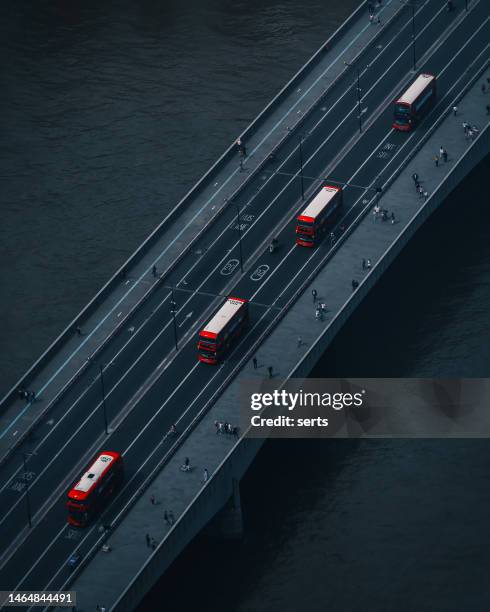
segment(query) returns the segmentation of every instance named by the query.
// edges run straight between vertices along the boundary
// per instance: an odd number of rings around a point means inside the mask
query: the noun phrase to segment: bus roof
[[[426,88],[429,85],[435,80],[435,76],[431,74],[425,73],[427,74],[420,74],[417,78],[409,87],[405,92],[397,101],[397,103],[402,103],[411,105]]]
[[[103,475],[109,468],[115,460],[119,458],[119,453],[109,451],[105,451],[100,453],[94,462],[90,466],[80,479],[69,492],[69,497],[79,500],[87,497],[92,487],[94,487]]]
[[[231,319],[242,307],[246,302],[246,300],[239,298],[229,297],[219,310],[207,324],[200,333],[200,336],[211,338],[216,338],[217,336]]]
[[[321,212],[339,191],[341,191],[340,187],[330,186],[324,186],[322,189],[309,204],[298,217],[298,220],[308,221],[312,222]]]

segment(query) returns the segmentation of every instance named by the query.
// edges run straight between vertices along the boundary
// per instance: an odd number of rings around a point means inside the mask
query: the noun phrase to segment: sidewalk
[[[267,159],[271,152],[302,119],[307,110],[346,69],[344,61],[351,60],[364,50],[380,31],[380,26],[371,25],[366,18],[366,11],[362,5],[330,39],[335,39],[335,45],[327,43],[318,51],[320,59],[297,81],[289,92],[271,103],[267,118],[259,122],[256,129],[252,126],[245,140],[248,156],[244,164],[244,172],[240,171],[238,155],[234,151],[214,174],[212,181],[204,182],[200,188],[190,196],[190,203],[183,206],[176,226],[174,221],[168,224],[157,239],[135,263],[123,271],[113,285],[111,291],[83,322],[76,321],[65,335],[63,344],[38,370],[34,377],[22,384],[26,388],[36,392],[39,402],[27,403],[16,397],[12,402],[5,402],[5,409],[0,417],[0,462],[5,460],[13,449],[23,440],[28,432],[48,411],[51,406],[84,369],[87,364],[121,327],[127,324],[130,314],[157,282],[152,273],[152,266],[157,265],[159,275],[170,269],[175,261],[225,205],[227,201]],[[386,0],[380,12],[384,24],[402,9],[397,0]],[[79,336],[76,331],[78,324],[83,330],[84,336]]]
[[[328,336],[330,328],[338,326],[339,314],[354,301],[350,280],[356,276],[361,282],[358,292],[362,291],[363,282],[380,275],[385,268],[383,258],[391,247],[416,220],[418,215],[440,191],[444,192],[446,179],[460,159],[466,154],[474,142],[463,135],[462,122],[466,121],[480,128],[480,144],[490,147],[490,116],[486,114],[485,105],[490,103],[490,94],[482,96],[479,85],[490,76],[488,68],[458,104],[458,116],[449,114],[399,174],[383,196],[382,202],[394,212],[399,221],[395,224],[375,222],[371,213],[367,214],[352,234],[347,237],[328,264],[318,275],[261,346],[258,355],[259,365],[273,365],[277,376],[283,378],[296,373],[297,363],[306,358],[322,336]],[[168,544],[175,559],[180,551],[171,548],[176,539],[169,543],[169,533],[179,529],[179,523],[170,528],[163,520],[163,508],[171,509],[177,521],[193,511],[192,504],[198,495],[204,494],[222,465],[223,460],[235,446],[234,437],[214,434],[214,420],[236,424],[239,420],[240,392],[243,381],[253,379],[262,380],[267,374],[265,366],[255,371],[250,363],[237,376],[166,465],[109,538],[111,563],[107,563],[107,554],[99,551],[70,587],[78,592],[80,607],[93,610],[98,603],[111,609],[132,578],[144,567],[146,580],[150,580],[152,559]],[[310,287],[317,288],[320,296],[328,289],[328,315],[323,322],[315,321]],[[418,173],[429,196],[428,202],[416,194],[411,176],[414,171]],[[448,161],[436,167],[432,159],[442,143],[449,153]],[[178,470],[186,456],[191,457],[196,470],[188,475]],[[361,261],[365,255],[371,259],[374,268],[362,272]],[[146,532],[158,543],[155,552],[145,544]],[[155,508],[149,504],[150,494],[164,502]],[[210,480],[204,485],[202,476],[204,467],[209,470]],[[302,334],[302,345],[290,342],[298,337],[298,328]],[[140,591],[135,587],[132,596],[137,599]],[[295,348],[287,351],[282,348],[293,344]],[[311,325],[303,324],[311,319]]]

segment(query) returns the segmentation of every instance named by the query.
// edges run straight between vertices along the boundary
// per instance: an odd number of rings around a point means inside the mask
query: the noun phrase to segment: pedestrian
[[[147,547],[149,547],[151,542],[151,539],[149,534],[147,532],[146,537],[146,541]]]
[[[105,606],[101,606],[100,608],[100,612],[106,612],[106,608]]]
[[[415,171],[412,175],[412,180],[413,178],[414,183],[417,183],[418,182],[418,178],[419,178],[417,173]]]
[[[428,192],[426,191],[425,190],[423,195],[425,200],[427,200],[429,196]]]
[[[366,266],[367,269],[370,269],[371,267],[371,260],[369,259],[367,259]],[[392,214],[394,218],[394,214],[392,212]]]
[[[316,289],[312,289],[311,293],[312,293],[313,301],[315,304],[317,297],[318,294]]]
[[[375,14],[371,13],[369,15],[369,22],[372,24],[374,21],[374,15]]]
[[[395,224],[395,215],[393,211],[391,214],[391,223],[392,225]]]
[[[486,107],[486,114],[489,115],[490,115],[490,104],[487,104]]]
[[[153,550],[155,550],[157,546],[157,543],[155,539],[153,538],[152,537],[151,546]]]
[[[439,154],[440,158],[443,158],[444,152],[444,148],[441,146],[440,145]]]
[[[273,368],[272,366],[268,366],[267,371],[268,369],[268,375],[271,380],[273,376]]]
[[[375,222],[378,218],[380,212],[380,208],[379,204],[377,204],[374,206],[373,213],[374,220]]]
[[[454,104],[452,111],[453,109],[453,116],[457,116],[458,107],[455,105]]]
[[[300,335],[297,340],[297,346],[298,348],[302,346],[302,338]]]
[[[245,158],[246,156],[246,148],[243,142],[239,137],[236,142],[239,154],[241,158]]]
[[[25,399],[26,392],[22,387],[17,390],[18,397],[21,399]]]
[[[32,403],[34,403],[36,400],[36,393],[35,391],[31,391],[29,394],[29,398]]]
[[[419,199],[423,197],[424,190],[420,184],[418,192],[419,194]]]
[[[448,155],[447,150],[444,149],[443,152],[443,159],[445,163],[448,161]]]
[[[387,221],[388,219],[388,211],[385,209],[383,209],[382,214],[382,221]]]
[[[438,167],[439,163],[439,156],[436,154],[433,159],[434,159],[435,166]]]
[[[76,332],[78,336],[82,336],[82,331],[80,327],[78,325],[76,328]]]
[[[317,320],[322,320],[322,313],[320,308],[318,307],[317,307],[315,312],[315,316]]]
[[[486,87],[485,83],[482,83],[481,86],[481,91],[484,95],[486,92]]]
[[[469,125],[467,122],[463,122],[462,125],[465,135],[466,134],[468,129]]]
[[[157,268],[155,264],[152,267],[152,273],[153,277],[156,277],[157,275]]]
[[[156,505],[156,500],[154,495],[151,495],[150,500],[150,501],[152,505]]]
[[[335,241],[335,236],[334,232],[331,232],[330,235],[330,241],[332,246],[334,245]]]
[[[169,511],[168,516],[169,521],[170,525],[173,525],[175,521],[175,519],[174,515],[172,511]]]
[[[254,356],[252,362],[253,360],[253,366],[255,370],[258,368],[258,363],[257,358],[258,357]]]
[[[366,268],[366,260],[364,257],[362,260],[362,269],[365,270]]]
[[[472,129],[470,128],[468,128],[467,135],[467,139],[472,140],[473,138],[473,134],[474,134]]]
[[[203,482],[206,483],[209,477],[209,474],[207,469],[205,468],[203,471]]]
[[[447,9],[447,11],[450,12],[454,9],[453,1],[451,0],[447,0],[447,5],[446,3]]]
[[[325,303],[321,303],[320,305],[320,309],[322,313],[326,313],[326,305]]]
[[[353,279],[351,284],[352,286],[352,290],[354,291],[358,288],[359,284],[358,281]]]

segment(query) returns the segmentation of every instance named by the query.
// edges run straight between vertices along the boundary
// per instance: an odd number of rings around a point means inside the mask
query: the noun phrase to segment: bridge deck
[[[317,341],[321,331],[326,333],[353,296],[351,280],[356,279],[362,284],[357,291],[361,296],[364,280],[376,273],[378,263],[382,267],[385,253],[411,224],[418,213],[430,205],[430,198],[436,197],[453,169],[468,152],[474,141],[466,139],[462,127],[463,120],[480,127],[479,138],[483,140],[488,154],[490,138],[489,117],[484,110],[490,96],[481,94],[480,85],[490,74],[488,68],[460,100],[458,87],[447,97],[445,114],[440,124],[383,194],[379,205],[395,213],[396,223],[375,221],[372,214],[374,198],[364,205],[369,209],[352,234],[343,237],[333,251],[330,264],[320,270],[316,277],[284,317],[281,323],[263,343],[258,354],[259,367],[256,371],[251,364],[240,373],[129,512],[122,523],[109,538],[112,553],[97,552],[92,561],[74,582],[72,588],[78,591],[83,609],[92,609],[98,604],[112,607],[128,582],[151,557],[154,550],[146,546],[145,537],[147,533],[158,543],[158,550],[174,544],[167,538],[171,529],[163,520],[164,511],[172,510],[177,520],[193,510],[189,507],[204,488],[203,469],[209,469],[210,479],[206,487],[212,484],[213,474],[236,442],[232,437],[214,434],[214,420],[237,423],[239,419],[240,385],[251,378],[261,379],[267,376],[267,366],[272,365],[277,377],[287,377]],[[328,312],[323,321],[316,321],[311,288],[317,288],[320,300],[326,301]],[[428,201],[416,195],[411,174],[417,172],[429,197]],[[448,152],[448,161],[436,167],[433,158],[442,144]],[[195,468],[190,474],[182,473],[178,468],[188,456]],[[362,270],[362,258],[370,258],[373,266],[369,271]],[[451,110],[455,99],[458,104],[458,115],[453,117]],[[150,495],[155,495],[158,505],[151,506]],[[299,334],[303,343],[296,344]],[[402,154],[399,163],[405,163]],[[382,143],[377,151],[383,151]],[[323,255],[330,249],[326,246]]]

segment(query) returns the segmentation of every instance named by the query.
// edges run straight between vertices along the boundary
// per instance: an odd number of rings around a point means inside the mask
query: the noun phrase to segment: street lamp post
[[[104,382],[103,371],[103,364],[99,364],[100,376],[101,383],[102,399],[102,404],[104,423],[104,427],[106,435],[109,433],[106,406],[106,399]]]
[[[357,97],[358,114],[359,128],[359,133],[362,133],[362,122],[361,99],[360,76],[360,72],[359,67],[356,66],[356,79],[357,87],[356,85]],[[353,67],[353,64],[347,62],[344,62],[346,66]]]
[[[302,200],[304,201],[304,186],[303,167],[303,154],[302,147],[303,137],[304,136],[300,135],[299,146],[300,168],[301,190]]]
[[[29,487],[27,475],[26,461],[26,454],[22,452],[23,462],[24,474],[25,492],[27,512],[28,522],[29,528],[32,528],[31,505],[30,502]]]
[[[414,4],[411,4],[412,14],[412,39],[413,61],[413,69],[415,72],[416,68],[416,58],[415,37],[415,8]]]
[[[242,273],[243,271],[243,260],[242,239],[241,225],[240,214],[240,210],[238,205],[236,205],[237,217],[238,230],[239,242],[239,247],[240,267]]]
[[[172,284],[171,289],[171,311],[173,322],[174,337],[175,347],[177,351],[178,349],[178,344],[177,327],[175,315],[175,310],[176,304],[174,294],[174,288]]]
[[[361,99],[360,78],[360,72],[358,67],[356,67],[357,79],[357,90],[358,108],[359,128],[359,132],[362,133],[362,122],[361,103]]]

